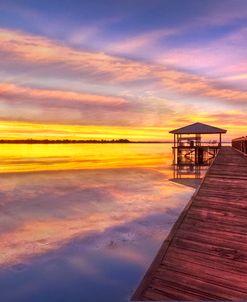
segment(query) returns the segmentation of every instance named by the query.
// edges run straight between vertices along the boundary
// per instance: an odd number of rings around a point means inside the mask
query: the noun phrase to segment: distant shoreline
[[[164,142],[160,141],[130,141],[126,139],[112,140],[40,140],[29,139],[25,140],[0,140],[0,144],[160,144],[173,143],[168,141]]]
[[[21,140],[8,140],[2,139],[1,141],[0,139],[0,144],[173,144],[173,141],[129,141],[128,139],[110,140],[66,140],[68,139],[62,140],[37,140],[33,139]],[[232,142],[230,142],[222,142],[222,144],[228,144]]]

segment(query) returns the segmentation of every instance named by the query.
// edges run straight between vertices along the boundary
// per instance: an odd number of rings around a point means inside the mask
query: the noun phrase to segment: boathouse
[[[222,142],[222,134],[226,133],[227,130],[201,123],[195,123],[190,125],[170,131],[169,133],[174,134],[174,144],[173,148],[174,156],[174,164],[178,164],[184,159],[188,161],[193,162],[196,164],[202,164],[206,159],[214,157],[221,146]],[[210,140],[209,139],[205,140],[205,135],[217,135],[216,139]]]

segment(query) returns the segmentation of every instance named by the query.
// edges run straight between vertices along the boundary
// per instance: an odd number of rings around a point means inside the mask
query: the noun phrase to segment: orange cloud
[[[247,80],[247,74],[245,73],[240,73],[242,74],[238,74],[231,76],[223,77],[223,80],[232,81],[232,80],[235,81],[243,80]]]
[[[59,138],[66,139],[113,139],[128,138],[134,140],[143,139],[141,140],[158,139],[163,139],[168,133],[169,128],[163,127],[127,126],[109,126],[87,125],[77,125],[69,124],[65,125],[61,124],[41,123],[28,122],[10,121],[0,121],[0,137],[4,139],[4,138],[15,139],[19,138],[20,139],[29,138],[42,139],[46,138],[55,139]]]
[[[0,121],[0,137],[3,139],[23,139],[28,138],[39,139],[43,139],[47,138],[52,139],[114,139],[127,138],[131,140],[141,140],[145,141],[152,140],[172,140],[172,138],[168,131],[188,124],[199,121],[227,129],[228,131],[225,137],[228,141],[229,140],[237,136],[246,135],[247,120],[245,112],[229,110],[224,113],[217,111],[207,113],[192,109],[190,113],[186,112],[182,112],[176,115],[167,116],[164,114],[159,117],[158,123],[154,126],[148,126],[148,124],[153,124],[156,116],[142,114],[142,119],[144,120],[143,125],[137,125],[137,123],[130,126],[112,125],[86,125],[64,124],[28,122],[11,120],[4,120]]]

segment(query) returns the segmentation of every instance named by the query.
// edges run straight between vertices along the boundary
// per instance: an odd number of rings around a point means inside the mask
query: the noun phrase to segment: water
[[[0,154],[0,210],[0,301],[22,302],[57,301],[127,301],[135,289],[157,252],[162,242],[193,192],[193,188],[169,181],[173,176],[171,144],[76,144],[74,145],[1,145]]]

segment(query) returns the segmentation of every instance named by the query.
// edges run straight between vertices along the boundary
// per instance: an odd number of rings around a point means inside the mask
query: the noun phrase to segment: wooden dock
[[[181,300],[185,301],[206,300],[241,300],[247,301],[247,158],[231,147],[222,147],[199,187],[173,227],[168,237],[164,242],[153,262],[133,296],[131,300]]]

